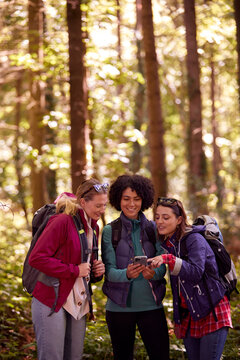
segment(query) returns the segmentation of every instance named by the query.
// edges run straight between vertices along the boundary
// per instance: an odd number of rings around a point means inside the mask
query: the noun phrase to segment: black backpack
[[[31,294],[33,291],[37,282],[40,281],[46,285],[54,288],[55,296],[55,301],[51,310],[49,316],[53,313],[57,302],[58,297],[59,285],[59,279],[54,277],[49,276],[30,266],[28,261],[31,253],[38,239],[42,233],[46,226],[50,217],[56,214],[56,208],[55,204],[46,204],[35,212],[32,222],[32,240],[26,257],[24,262],[22,276],[22,282],[24,290]],[[86,235],[79,215],[77,213],[73,218],[79,237],[83,251],[81,251],[82,258],[80,262],[86,262],[89,253],[92,249],[88,249],[88,245]],[[93,247],[93,251],[97,252],[98,250],[97,246],[96,235],[94,231]],[[91,300],[88,287],[86,282],[84,282],[86,289],[90,305],[91,307]]]
[[[36,269],[30,266],[28,260],[31,253],[38,239],[46,226],[48,221],[51,216],[56,214],[56,206],[53,204],[46,204],[35,212],[32,222],[32,240],[26,257],[24,262],[22,276],[22,282],[24,290],[31,294],[33,291],[38,280],[38,276],[42,278],[41,281],[45,283],[44,278],[46,277],[46,281],[51,284],[48,286],[54,286],[55,290],[59,284],[59,280],[55,278],[47,277]]]
[[[205,272],[203,279],[204,281],[209,276],[213,277],[217,280],[221,282],[225,289],[225,293],[230,301],[230,294],[234,291],[239,294],[237,287],[237,276],[235,267],[233,262],[229,254],[223,244],[223,238],[216,219],[207,215],[201,215],[196,218],[193,223],[194,226],[205,225],[205,231],[200,233],[206,240],[214,253],[219,272],[219,277],[215,274],[208,274]],[[183,255],[183,258],[187,258],[186,241],[182,241],[181,247]],[[213,305],[212,309],[215,320],[217,320]],[[205,285],[210,300],[211,302],[211,298],[207,286]]]
[[[122,223],[120,217],[115,220],[111,222],[110,223],[110,224],[112,228],[112,244],[115,252],[121,237]],[[153,222],[152,221],[148,221],[148,226],[145,227],[145,230],[147,234],[149,240],[154,244],[156,243],[156,235],[155,226]]]

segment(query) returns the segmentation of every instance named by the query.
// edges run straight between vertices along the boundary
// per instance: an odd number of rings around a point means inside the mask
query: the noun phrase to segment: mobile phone
[[[133,265],[134,263],[134,265],[139,264],[147,266],[147,256],[135,256],[134,259]]]

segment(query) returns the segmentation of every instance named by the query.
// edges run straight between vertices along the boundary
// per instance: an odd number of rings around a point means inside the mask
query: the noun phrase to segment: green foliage
[[[35,347],[30,344],[33,342],[33,329],[31,324],[30,305],[30,297],[23,292],[21,281],[21,275],[23,260],[29,243],[30,235],[29,231],[24,230],[23,223],[21,215],[12,214],[10,210],[0,213],[1,220],[0,233],[1,231],[0,248],[0,359],[23,359],[26,355],[35,353]]]
[[[36,356],[30,312],[30,298],[21,289],[21,267],[31,234],[24,229],[24,215],[18,213],[23,194],[29,217],[31,217],[30,170],[29,159],[33,158],[38,166],[56,171],[57,187],[56,192],[71,191],[70,170],[70,145],[68,49],[68,36],[66,22],[66,0],[49,0],[43,1],[45,16],[43,46],[43,62],[39,79],[46,90],[47,105],[42,118],[42,125],[52,136],[43,147],[41,155],[29,147],[29,86],[28,69],[39,69],[39,64],[28,54],[28,0],[12,0],[1,2],[2,14],[0,40],[1,98],[0,121],[0,197],[8,201],[16,211],[13,220],[11,212],[2,212],[0,247],[0,308],[1,328],[0,337],[2,358],[24,358],[24,354],[33,360]],[[137,61],[137,42],[141,42],[141,34],[136,31],[136,14],[135,1],[121,0],[119,10],[115,0],[85,0],[81,8],[84,12],[83,27],[86,34],[86,51],[85,62],[87,70],[89,128],[91,141],[87,149],[89,164],[87,172],[110,182],[117,176],[133,168],[132,160],[133,144],[137,141],[140,146],[142,159],[140,173],[149,176],[148,117],[146,111],[145,97],[140,129],[135,125],[136,97],[141,83],[146,94],[144,73],[140,73]],[[237,87],[237,59],[235,25],[232,4],[229,0],[196,2],[196,14],[199,60],[201,68],[201,86],[203,110],[203,137],[207,161],[206,180],[202,192],[207,199],[209,212],[218,218],[226,242],[238,262],[239,246],[239,204],[240,200],[239,185],[239,113]],[[178,1],[153,1],[155,41],[159,65],[159,76],[165,131],[164,139],[166,148],[169,195],[179,197],[186,203],[190,197],[187,192],[188,166],[187,144],[188,108],[185,57],[186,53],[185,34],[183,23],[183,3]],[[95,290],[97,323],[89,323],[86,338],[86,358],[111,358],[110,341],[104,318],[104,298],[99,283]],[[220,174],[222,181],[222,206],[218,208],[219,190],[213,175],[212,102],[210,97],[211,79],[211,60],[214,64],[215,74],[215,115],[218,131],[217,143],[222,159]],[[239,350],[239,306],[235,297],[232,302],[234,329],[229,332],[224,358],[234,359]],[[171,341],[171,354],[173,359],[183,359],[184,355],[181,341],[177,340],[172,333],[171,312],[171,296],[168,288],[165,307],[169,321]],[[138,334],[136,344],[136,355],[139,359],[147,357]],[[18,143],[18,156],[21,179],[20,185],[17,173],[16,139]],[[15,126],[18,103],[20,117],[19,127]],[[17,84],[20,79],[20,97],[17,97]],[[110,220],[112,213],[108,210],[105,217]],[[120,24],[116,11],[120,10]],[[118,38],[118,24],[121,32]],[[18,188],[22,185],[23,191]]]
[[[51,106],[46,105],[42,123],[47,129],[53,130],[54,136],[43,148],[42,156],[29,147],[28,129],[29,89],[28,69],[40,67],[28,53],[27,0],[4,1],[2,5],[1,52],[2,86],[0,94],[1,102],[0,116],[1,146],[4,150],[0,155],[0,181],[2,198],[10,198],[14,202],[18,201],[18,179],[16,175],[16,138],[16,83],[21,78],[20,119],[18,139],[23,192],[27,200],[27,211],[31,212],[29,177],[30,168],[29,160],[34,153],[37,166],[56,171],[57,185],[57,193],[66,188],[70,190],[70,176],[69,105],[68,36],[66,22],[66,1],[59,1],[57,6],[54,0],[43,1],[44,11],[43,61],[40,78],[47,94],[46,98],[51,97]],[[82,9],[84,13],[83,26],[86,33],[86,51],[85,62],[87,69],[89,127],[91,131],[91,142],[87,148],[89,164],[87,174],[95,174],[100,178],[110,181],[120,174],[133,169],[133,142],[138,142],[141,154],[141,174],[149,176],[148,117],[146,111],[146,96],[143,104],[142,125],[139,130],[135,124],[136,102],[139,83],[143,84],[143,90],[146,94],[144,72],[140,73],[137,58],[137,42],[141,44],[141,35],[136,29],[136,14],[135,1],[122,0],[118,10],[116,1],[104,0],[100,3],[96,0],[82,2]],[[210,199],[208,204],[209,210],[220,217],[225,224],[232,217],[231,210],[233,205],[239,205],[238,179],[239,169],[239,120],[237,86],[237,62],[235,26],[232,3],[223,1],[196,2],[197,36],[201,70],[201,82],[203,113],[203,132],[207,165],[206,182],[202,190],[203,195]],[[185,57],[186,49],[182,2],[167,1],[163,3],[153,0],[153,5],[155,40],[159,64],[159,75],[165,130],[166,161],[170,194],[188,200],[187,188],[188,168],[187,144],[188,110]],[[211,78],[210,60],[215,64],[215,114],[219,135],[217,139],[222,159],[221,176],[223,180],[223,208],[221,213],[216,207],[219,195],[213,174],[213,150],[211,120],[212,114],[210,94]],[[140,130],[141,138],[134,135]],[[117,17],[120,10],[120,24]],[[238,221],[234,215],[234,223]]]

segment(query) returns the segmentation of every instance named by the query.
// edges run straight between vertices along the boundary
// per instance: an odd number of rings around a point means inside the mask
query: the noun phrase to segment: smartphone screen
[[[134,262],[135,266],[137,264],[139,264],[147,266],[147,256],[135,256],[134,258]]]

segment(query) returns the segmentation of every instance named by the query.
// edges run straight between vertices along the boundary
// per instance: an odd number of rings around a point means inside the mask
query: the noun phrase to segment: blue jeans
[[[81,360],[82,358],[84,341],[86,326],[86,316],[85,316],[79,320],[75,320],[69,313],[62,308],[57,313],[53,313],[49,318],[50,308],[46,306],[33,297],[32,302],[32,318],[37,342],[38,360]]]
[[[183,339],[187,354],[189,360],[220,360],[224,347],[228,332],[229,327],[224,327],[206,335],[201,338],[194,338],[190,336],[190,330],[187,334],[187,337]]]

